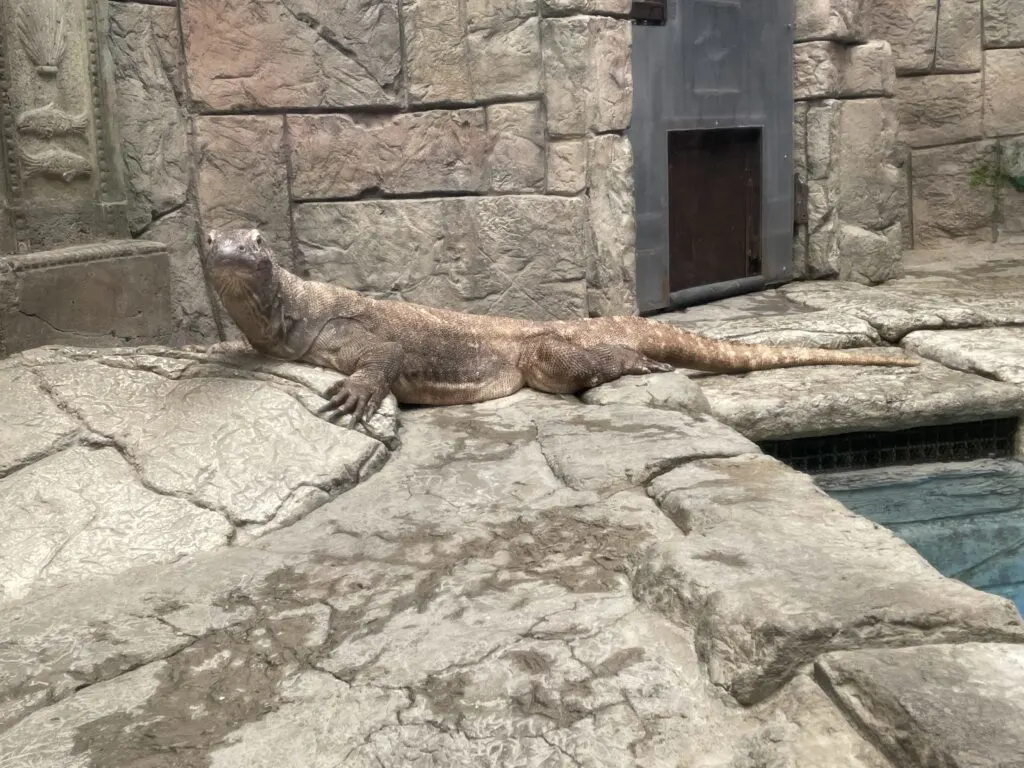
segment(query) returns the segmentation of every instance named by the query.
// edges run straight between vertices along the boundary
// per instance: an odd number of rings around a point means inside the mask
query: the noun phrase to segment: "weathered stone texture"
[[[603,135],[590,140],[588,180],[588,208],[590,225],[594,242],[587,272],[588,294],[588,314],[593,315],[635,314],[636,309],[635,286],[635,206],[633,176],[633,158],[631,146],[627,138],[614,135]]]
[[[199,225],[194,205],[190,203],[181,208],[153,222],[142,237],[163,243],[167,246],[170,259],[170,294],[174,328],[170,341],[171,346],[212,342],[218,340],[218,326],[203,268],[199,248]]]
[[[995,48],[1007,48],[1019,46],[1024,46],[1024,0],[986,0],[983,4],[983,20],[984,42],[986,47]]]
[[[488,142],[484,108],[416,112],[393,116],[305,115],[288,115],[293,175],[290,193],[295,200],[354,197],[371,190],[391,194],[419,194],[435,192],[480,192],[486,190]]]
[[[1022,634],[1011,603],[944,578],[891,533],[826,498],[810,478],[760,454],[690,462],[655,479],[647,491],[665,513],[687,536],[677,551],[651,554],[657,559],[632,578],[634,594],[675,611],[680,620],[695,626],[696,640],[711,681],[725,688],[742,703],[755,703],[776,692],[798,667],[828,650],[907,640],[921,642],[921,631],[931,634],[934,642],[953,642],[1002,635],[1009,640]],[[813,551],[796,543],[805,537],[814,541]],[[885,618],[878,617],[878,604],[885,604]]]
[[[937,72],[978,72],[982,65],[982,0],[941,0],[939,4],[938,23],[934,67]]]
[[[134,344],[167,343],[172,333],[173,324],[170,299],[169,259],[164,245],[133,240],[117,240],[44,252],[37,252],[0,259],[0,357],[42,345],[59,344],[100,347]]]
[[[559,141],[549,141],[547,145],[546,168],[547,193],[574,195],[583,191],[587,184],[587,154],[588,142],[583,139],[571,139]]]
[[[152,219],[184,204],[187,196],[190,172],[187,110],[179,103],[183,90],[177,10],[171,7],[113,2],[110,6],[110,26],[108,38],[114,62],[117,87],[117,110],[128,189],[128,223],[132,232],[137,233],[149,225]]]
[[[715,377],[702,380],[701,384],[715,417],[755,441],[868,431],[905,429],[917,426],[966,422],[1014,415],[1024,403],[1024,393],[1016,386],[954,371],[925,360],[920,366],[909,370],[883,366],[856,369],[858,388],[854,391],[842,383],[853,370],[838,366],[821,366],[753,372],[743,377]]]
[[[916,246],[926,246],[947,238],[964,238],[976,241],[991,241],[995,205],[995,192],[987,180],[996,164],[995,142],[983,141],[959,145],[916,150],[912,152],[914,241]]]
[[[1001,170],[1000,184],[996,190],[998,211],[996,222],[998,241],[1019,242],[1024,241],[1024,188],[1024,150],[1024,137],[1002,138],[999,142],[1000,149],[999,154]]]
[[[983,94],[983,79],[981,73],[956,75],[934,75],[900,78],[897,83],[897,98],[901,135],[902,139],[912,147],[922,147],[959,142],[982,137],[982,122],[981,105]]]
[[[1021,97],[1021,89],[1024,82],[1024,48],[1016,49],[985,50],[985,75],[984,128],[986,136],[1001,136],[1018,134],[1024,131],[1024,101]]]
[[[900,175],[902,160],[898,143],[899,124],[894,99],[859,99],[840,102],[838,169],[841,193],[839,214],[843,221],[876,230],[888,228],[897,221],[905,201]]]
[[[869,0],[796,0],[794,11],[794,37],[797,42],[813,40],[828,40],[847,43],[865,42],[868,38],[865,22],[864,9]]]
[[[298,204],[295,209],[295,226],[302,257],[314,277],[378,295],[471,311],[541,318],[581,316],[586,314],[586,278],[589,254],[588,220],[585,201],[577,198],[511,195],[498,197]]]
[[[402,6],[406,51],[406,62],[409,100],[414,104],[441,102],[470,102],[473,97],[465,38],[465,32],[459,0],[402,0]]]
[[[794,99],[800,100],[857,96],[881,96],[892,95],[895,83],[895,72],[891,49],[886,41],[873,41],[863,45],[850,46],[826,41],[816,41],[794,45]]]
[[[1024,685],[1024,648],[1016,644],[972,643],[956,645],[934,645],[917,648],[869,650],[829,654],[816,663],[815,676],[861,728],[880,744],[897,765],[940,765],[952,768],[973,768],[977,766],[1012,766],[1024,764],[1024,735],[1017,725],[1024,716],[1024,704],[1019,693]]]
[[[0,554],[0,602],[18,599],[34,588],[118,574],[129,567],[171,561],[197,551],[225,547],[233,528],[221,514],[172,496],[163,496],[134,482],[134,471],[113,447],[95,449],[78,446],[45,458],[13,476],[0,480],[0,502],[4,510],[5,548]],[[114,497],[109,491],[119,489]]]
[[[543,191],[545,184],[545,151],[544,120],[540,101],[522,103],[490,105],[486,109],[489,155],[490,190],[502,193],[522,193]]]
[[[839,247],[841,255],[839,279],[874,285],[902,276],[902,249],[903,245],[902,224],[898,221],[881,231],[877,231],[850,224],[843,224],[839,233]]]
[[[466,40],[470,76],[472,81],[474,98],[480,100],[526,98],[538,96],[541,91],[541,48],[539,34],[539,18],[533,17],[502,24],[496,28],[469,29]]]
[[[901,0],[890,2],[873,2],[865,6],[866,25],[871,39],[887,40],[891,45],[894,55],[897,74],[923,73],[931,69],[935,61],[938,6],[938,0],[916,0],[912,2]]]
[[[284,118],[280,116],[205,116],[197,119],[198,169],[198,196],[203,226],[207,229],[260,226],[276,246],[285,266],[291,266],[290,247],[289,199],[286,152],[284,142]]]
[[[610,18],[581,16],[577,17],[545,19],[541,26],[544,62],[547,129],[551,136],[579,136],[591,132],[623,131],[628,126],[632,107],[632,75],[629,56],[631,33],[630,21]]]
[[[263,108],[379,106],[397,104],[401,59],[397,0],[348,0],[327,4],[309,0],[183,0],[181,9],[185,36],[191,94],[197,105],[207,111]]]
[[[455,0],[402,0],[407,57],[409,98],[413,104],[533,97],[540,93],[541,51],[536,0],[477,0],[467,3],[464,13]]]
[[[1024,326],[1024,266],[1017,266],[1016,253],[981,245],[972,249],[972,256],[991,254],[985,259],[971,259],[972,269],[969,273],[964,270],[964,250],[962,246],[947,243],[942,249],[914,250],[907,257],[906,276],[883,287],[874,288],[843,282],[803,282],[783,286],[779,291],[788,299],[806,308],[839,311],[867,320],[887,342],[897,343],[908,333],[921,329],[984,328],[1005,325]]]

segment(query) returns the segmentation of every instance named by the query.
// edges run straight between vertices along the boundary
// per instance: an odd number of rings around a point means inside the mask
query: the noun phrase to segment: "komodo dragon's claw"
[[[378,410],[386,392],[380,393],[376,387],[366,381],[355,381],[351,378],[332,384],[324,394],[329,400],[316,411],[320,414],[336,411],[326,418],[333,423],[345,415],[353,414],[349,425],[352,429],[361,422],[366,423]]]

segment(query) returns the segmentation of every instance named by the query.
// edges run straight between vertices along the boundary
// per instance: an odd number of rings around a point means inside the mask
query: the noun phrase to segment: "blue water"
[[[913,547],[940,572],[984,591],[1009,597],[1024,615],[1024,463],[1010,459],[921,465],[819,475],[815,478],[821,488],[854,512],[887,527]]]

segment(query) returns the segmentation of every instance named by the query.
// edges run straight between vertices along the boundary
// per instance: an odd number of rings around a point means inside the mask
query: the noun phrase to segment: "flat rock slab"
[[[748,343],[826,348],[843,348],[876,346],[882,344],[880,336],[869,322],[851,314],[833,310],[817,311],[806,310],[777,314],[765,314],[734,318],[695,320],[684,314],[674,316],[666,321],[708,337]]]
[[[525,392],[504,400],[467,407],[410,410],[403,415],[403,448],[381,471],[299,521],[242,545],[140,570],[112,585],[82,582],[0,608],[0,755],[38,765],[129,765],[183,759],[214,766],[363,766],[428,764],[465,767],[486,764],[533,766],[630,765],[659,768],[805,764],[879,768],[885,763],[806,675],[774,702],[748,713],[708,685],[691,628],[637,598],[633,575],[650,553],[675,549],[685,537],[641,489],[651,475],[696,455],[751,449],[741,437],[707,420],[632,405],[586,406],[574,400]]]
[[[878,430],[892,431],[920,426],[966,422],[1018,415],[1024,411],[1024,393],[1018,387],[950,369],[930,361],[925,361],[917,368],[862,366],[813,366],[754,372],[740,376],[715,376],[700,378],[700,384],[711,405],[713,416],[755,441]]]
[[[710,414],[710,405],[699,384],[691,378],[692,372],[683,369],[655,375],[626,376],[604,385],[583,392],[580,397],[583,402],[592,405],[634,404],[666,410],[681,411],[692,414]]]
[[[912,765],[927,768],[1002,768],[1024,765],[1024,694],[1024,647],[1016,645],[971,643],[962,645],[935,645],[909,649],[844,652],[829,654],[816,663],[816,676],[858,723],[881,745],[895,765]]]
[[[1018,327],[944,331],[919,331],[910,334],[903,339],[902,346],[913,353],[939,362],[954,369],[978,374],[1024,387],[1024,328]]]
[[[758,702],[788,682],[796,669],[824,652],[848,648],[978,640],[1024,640],[1024,629],[1012,602],[978,592],[958,582],[944,578],[902,540],[825,496],[809,478],[764,455],[691,462],[654,480],[648,492],[687,537],[674,548],[650,553],[634,578],[634,593],[695,628],[697,645],[706,662],[710,679],[744,703]]]
[[[914,330],[987,327],[1024,324],[1024,281],[1019,289],[1004,284],[985,289],[979,288],[978,283],[950,277],[913,278],[890,282],[882,286],[870,287],[848,282],[816,282],[794,283],[778,289],[790,300],[809,308],[821,310],[829,309],[864,319],[871,324],[886,341],[895,343]]]
[[[337,377],[315,368],[240,357],[228,358],[161,349],[99,351],[44,347],[9,359],[0,370],[4,432],[0,442],[0,523],[5,535],[0,555],[0,600],[18,599],[34,586],[65,583],[93,576],[111,576],[133,566],[170,561],[288,524],[359,482],[385,462],[396,437],[394,403],[370,425],[380,430],[379,439],[332,424],[315,415],[321,392]]]

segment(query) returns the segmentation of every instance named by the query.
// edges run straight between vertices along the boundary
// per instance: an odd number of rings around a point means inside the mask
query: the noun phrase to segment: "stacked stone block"
[[[909,148],[909,204],[904,221],[909,224],[906,244],[924,248],[951,239],[974,241],[1006,240],[1024,234],[1024,196],[1016,189],[1024,167],[1024,0],[880,0],[865,6],[865,23],[871,36],[887,40],[892,46],[897,76],[895,95],[903,139]]]
[[[289,268],[370,293],[474,311],[543,318],[635,312],[632,155],[624,134],[631,112],[630,28],[623,0],[343,0],[328,4],[302,0],[151,0],[112,3],[111,44],[118,68],[119,108],[129,173],[133,235],[157,237],[175,247],[174,294],[180,340],[231,335],[205,287],[198,250],[199,234],[205,228],[256,224],[266,230]]]
[[[902,215],[905,208],[905,172],[894,93],[896,79],[892,47],[885,41],[871,38],[864,24],[863,3],[852,0],[797,0],[794,34],[795,171],[807,190],[807,223],[798,228],[795,246],[795,274],[809,278],[833,277],[876,284],[900,275],[902,268]]]

